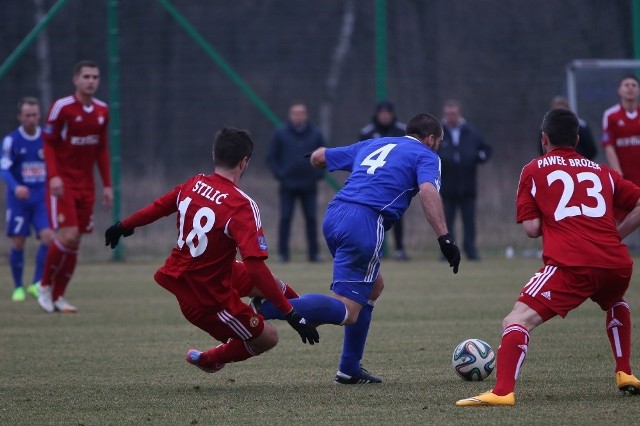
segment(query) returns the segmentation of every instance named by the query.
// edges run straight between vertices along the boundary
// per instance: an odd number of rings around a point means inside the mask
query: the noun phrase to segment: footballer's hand
[[[316,328],[312,325],[307,322],[306,319],[294,310],[292,309],[289,313],[285,315],[285,318],[290,325],[300,336],[304,344],[308,342],[308,343],[312,345],[315,343],[319,343],[319,334]]]
[[[126,229],[121,226],[121,222],[117,222],[117,223],[109,227],[105,232],[105,245],[111,247],[113,250],[118,244],[120,237],[128,237],[134,233],[134,229]]]
[[[457,274],[459,266],[461,259],[460,251],[448,233],[444,235],[439,237],[438,242],[440,246],[440,250],[445,257],[449,263],[449,266],[453,267],[453,273]]]
[[[49,187],[51,195],[55,197],[62,197],[64,192],[64,184],[62,180],[59,176],[55,176],[49,179]]]
[[[113,191],[111,187],[104,187],[103,190],[103,199],[102,201],[104,210],[107,211],[112,208],[114,198]]]

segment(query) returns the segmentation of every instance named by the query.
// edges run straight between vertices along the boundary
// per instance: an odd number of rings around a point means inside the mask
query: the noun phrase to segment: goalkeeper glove
[[[306,319],[294,310],[292,309],[289,313],[284,316],[286,320],[289,324],[300,336],[304,344],[308,342],[308,343],[312,345],[315,343],[319,343],[319,334],[316,328],[312,325],[307,323]]]
[[[121,236],[126,237],[130,236],[134,233],[134,229],[127,229],[122,227],[121,222],[117,222],[117,223],[109,227],[105,232],[105,245],[110,246],[112,250],[118,245],[119,240]]]
[[[443,254],[449,263],[449,266],[453,267],[453,273],[457,274],[461,258],[460,251],[448,233],[439,237],[438,240],[442,254]]]

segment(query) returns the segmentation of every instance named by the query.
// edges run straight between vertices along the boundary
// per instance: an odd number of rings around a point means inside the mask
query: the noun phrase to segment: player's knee
[[[26,239],[22,237],[13,237],[15,238],[11,238],[12,246],[12,248],[16,250],[21,251],[24,249],[25,245],[25,241]]]
[[[66,248],[70,250],[78,250],[80,243],[80,234],[77,232],[69,232],[57,235],[58,241]]]
[[[265,352],[271,349],[277,345],[278,341],[278,336],[276,328],[270,324],[265,322],[265,326],[263,332],[255,339],[251,341],[251,345],[256,351],[260,353]]]

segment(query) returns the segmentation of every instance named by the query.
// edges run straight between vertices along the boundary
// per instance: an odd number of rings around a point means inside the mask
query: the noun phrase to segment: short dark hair
[[[619,81],[618,87],[619,86],[620,86],[624,80],[630,79],[635,80],[640,86],[640,80],[636,75],[632,74],[625,74]]]
[[[435,117],[426,113],[422,113],[416,115],[410,119],[406,126],[406,131],[407,135],[416,137],[421,140],[430,135],[433,135],[438,138],[443,135],[443,130],[440,121]]]
[[[33,97],[24,97],[18,102],[17,107],[17,113],[21,115],[23,105],[27,104],[30,105],[35,105],[39,107],[39,101],[37,98]]]
[[[239,129],[232,127],[224,127],[218,131],[215,137],[212,150],[215,165],[227,169],[233,169],[246,157],[250,158],[252,154],[254,144],[248,131]]]
[[[83,67],[94,68],[99,68],[96,62],[89,60],[83,60],[79,62],[74,66],[74,76],[79,74],[81,71]]]
[[[547,112],[543,119],[541,128],[542,132],[546,133],[549,138],[550,143],[555,146],[567,146],[574,147],[576,144],[578,133],[579,123],[576,114],[569,110],[557,108],[559,109],[553,109]]]

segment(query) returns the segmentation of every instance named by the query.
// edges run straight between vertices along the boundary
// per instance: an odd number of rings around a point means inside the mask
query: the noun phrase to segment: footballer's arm
[[[429,182],[425,182],[420,185],[419,194],[421,204],[427,219],[438,237],[445,235],[448,233],[441,196],[435,186]]]
[[[539,217],[534,219],[525,220],[522,222],[525,232],[529,238],[539,238],[542,234],[541,225],[541,221]]]
[[[316,168],[321,169],[326,168],[327,164],[326,157],[325,153],[326,149],[325,147],[321,147],[317,149],[311,154],[310,161],[311,165]]]

